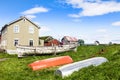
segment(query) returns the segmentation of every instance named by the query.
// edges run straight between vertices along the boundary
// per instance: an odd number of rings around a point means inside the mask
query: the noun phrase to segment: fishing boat
[[[71,44],[67,45],[55,46],[44,46],[34,47],[26,46],[22,46],[20,45],[16,46],[18,55],[18,57],[22,57],[26,55],[30,55],[37,54],[35,55],[40,54],[52,54],[57,55],[55,54],[60,53],[72,50],[77,51],[77,45],[75,44]]]

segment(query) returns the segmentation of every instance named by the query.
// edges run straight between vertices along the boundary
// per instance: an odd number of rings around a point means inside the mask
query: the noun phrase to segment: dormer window
[[[34,27],[33,26],[29,26],[29,33],[33,33],[32,34],[34,33]]]
[[[16,25],[14,27],[14,33],[19,33],[19,27],[20,26]]]

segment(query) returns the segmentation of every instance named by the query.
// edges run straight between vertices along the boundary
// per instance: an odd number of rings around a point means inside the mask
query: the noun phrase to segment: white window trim
[[[20,29],[19,25],[15,25],[14,24],[13,31],[15,33],[19,33],[20,31]],[[16,28],[16,26],[18,27],[18,31],[17,32],[15,26]]]
[[[30,34],[34,34],[34,26],[29,26],[29,32]],[[31,29],[32,29],[32,30],[31,31]]]

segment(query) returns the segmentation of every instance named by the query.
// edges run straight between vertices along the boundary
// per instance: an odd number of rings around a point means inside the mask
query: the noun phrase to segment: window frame
[[[33,34],[34,32],[34,27],[33,26],[29,26],[29,33]]]
[[[19,31],[19,25],[14,25],[13,31],[15,32],[13,33],[19,33],[20,29]]]

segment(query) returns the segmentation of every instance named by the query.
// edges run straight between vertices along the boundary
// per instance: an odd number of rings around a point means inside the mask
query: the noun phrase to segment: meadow
[[[4,61],[0,61],[0,80],[120,80],[120,45],[106,45],[92,46],[88,45],[90,46],[84,45],[86,46],[79,46],[77,50],[77,52],[69,51],[71,52],[66,52],[55,55],[42,55],[36,56],[36,55],[24,57],[19,59],[17,56],[18,55],[11,55],[4,53],[0,53],[0,59],[5,58],[7,59]],[[28,64],[37,60],[39,60],[54,57],[59,56],[63,56],[65,55],[69,55],[74,61],[74,62],[90,58],[100,56],[107,58],[110,61],[95,67],[94,66],[90,66],[79,70],[80,71],[75,72],[71,75],[63,79],[59,76],[55,76],[54,73],[54,71],[60,67],[60,66],[49,68],[41,70],[36,71],[32,71],[32,69],[28,67]]]

